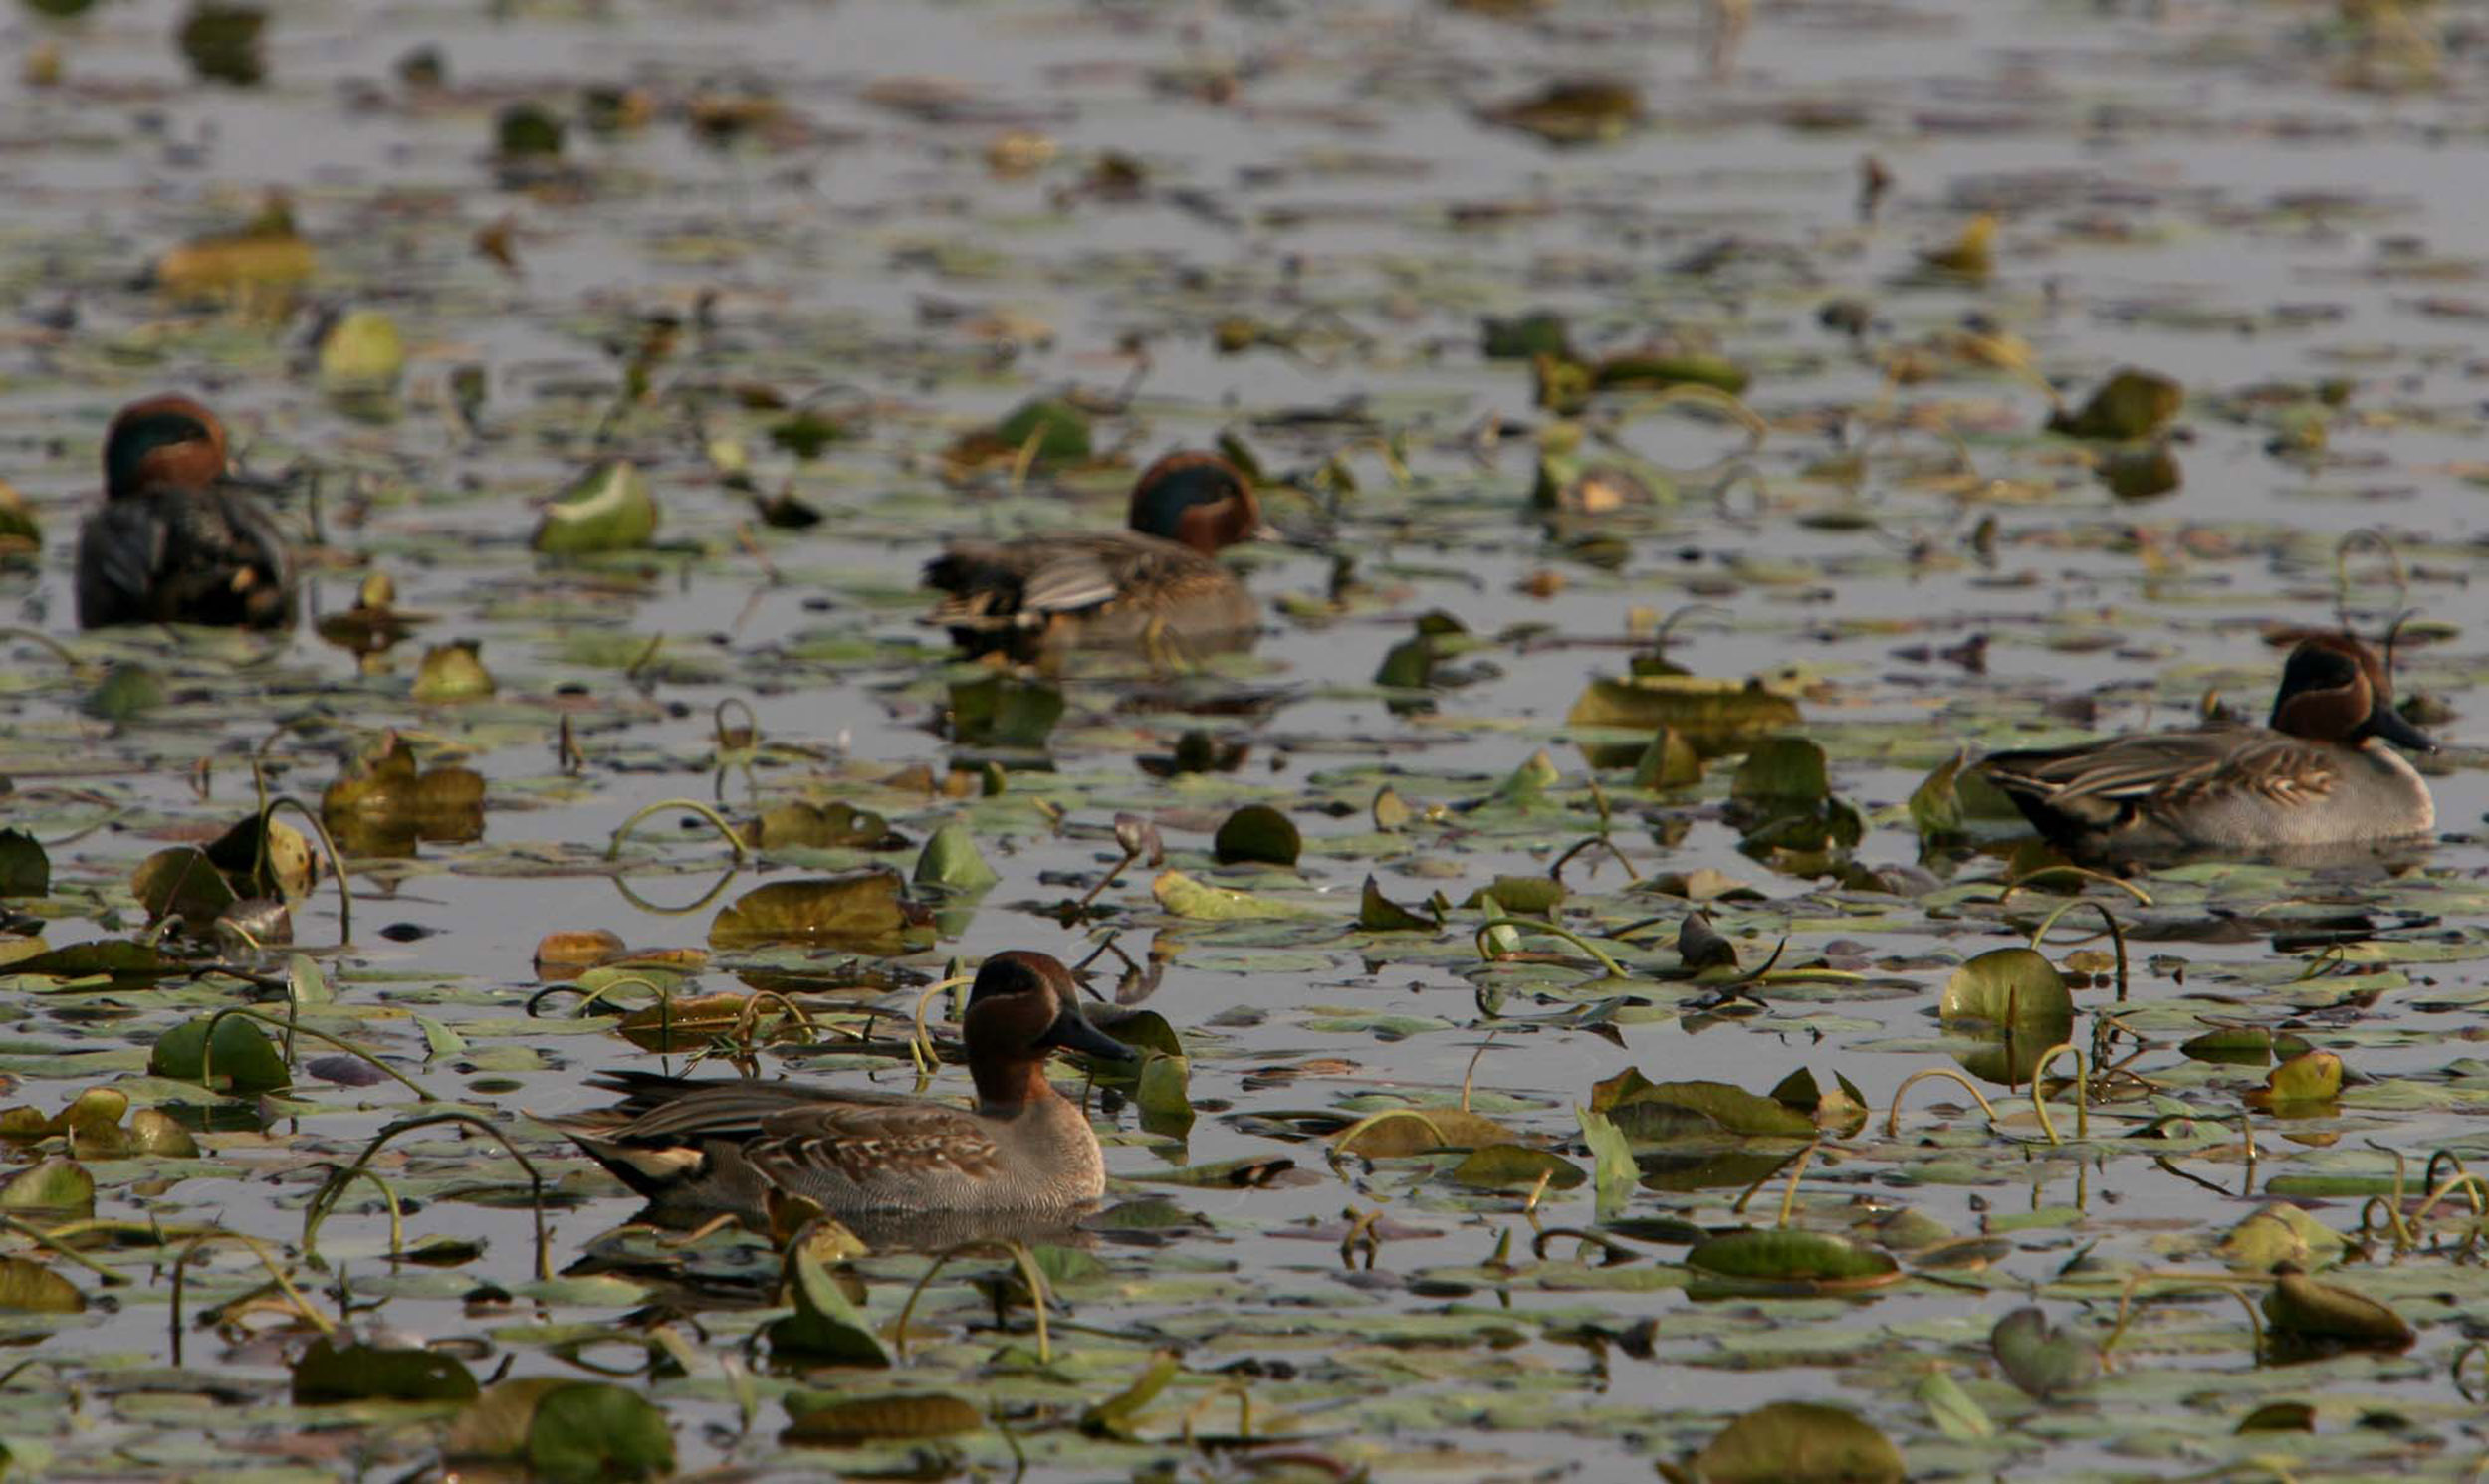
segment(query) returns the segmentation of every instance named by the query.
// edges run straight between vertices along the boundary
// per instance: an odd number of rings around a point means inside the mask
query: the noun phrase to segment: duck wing
[[[138,622],[179,622],[269,628],[291,623],[295,615],[295,575],[285,539],[263,505],[243,488],[220,484],[201,489],[159,488],[110,499],[81,531],[78,580],[82,627]]]
[[[1983,773],[2045,831],[2070,824],[2093,829],[2120,827],[2143,815],[2160,817],[2234,797],[2251,796],[2286,805],[2313,801],[2329,792],[2340,774],[2337,762],[2324,745],[2263,729],[2219,726],[2172,732],[2134,735],[2060,749],[2015,751],[1993,754],[1981,763]]]
[[[924,584],[948,595],[927,621],[961,629],[1041,628],[1057,615],[1094,611],[1131,593],[1157,591],[1187,582],[1212,563],[1189,547],[1136,531],[1070,534],[998,542],[956,541],[925,567]]]
[[[600,1073],[589,1085],[623,1094],[623,1101],[611,1108],[547,1120],[645,1195],[702,1176],[715,1160],[748,1169],[765,1183],[798,1193],[829,1184],[865,1189],[886,1185],[904,1188],[908,1182],[936,1172],[984,1179],[1001,1171],[1000,1153],[986,1125],[968,1110],[889,1094],[824,1090],[787,1081],[683,1079],[636,1072]]]

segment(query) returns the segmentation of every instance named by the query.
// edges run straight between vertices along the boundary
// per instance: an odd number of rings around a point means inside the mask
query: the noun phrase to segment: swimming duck
[[[85,628],[156,622],[278,629],[295,621],[296,584],[285,541],[263,505],[229,478],[225,429],[211,411],[189,397],[165,394],[129,404],[114,417],[104,445],[105,503],[82,528],[77,556],[76,589],[80,625]]]
[[[2289,656],[2267,727],[2224,724],[2110,739],[2063,748],[1997,752],[1979,766],[2050,842],[2080,853],[2113,854],[2197,850],[2250,851],[2376,842],[2423,834],[2434,826],[2433,802],[2423,777],[2386,742],[2424,753],[2437,744],[2393,710],[2388,673],[2372,649],[2345,634],[2304,638]]]
[[[590,1085],[624,1095],[614,1108],[548,1120],[662,1212],[729,1212],[765,1220],[771,1191],[811,1201],[832,1216],[881,1212],[1054,1212],[1095,1200],[1105,1188],[1101,1152],[1084,1112],[1053,1089],[1043,1070],[1049,1052],[1058,1048],[1122,1061],[1134,1053],[1085,1021],[1070,974],[1058,959],[1040,953],[1011,950],[986,959],[974,981],[964,1023],[969,1068],[978,1093],[974,1110],[908,1097],[754,1080],[698,1080],[627,1071],[603,1072]]]
[[[1203,452],[1175,452],[1148,466],[1133,488],[1126,530],[1109,533],[1036,535],[1007,541],[956,540],[924,569],[924,584],[949,595],[926,620],[948,626],[956,642],[971,655],[1000,651],[1024,661],[1056,646],[1108,647],[1169,640],[1190,651],[1245,648],[1258,630],[1259,612],[1235,573],[1214,558],[1224,546],[1276,534],[1262,521],[1249,478],[1225,459]]]

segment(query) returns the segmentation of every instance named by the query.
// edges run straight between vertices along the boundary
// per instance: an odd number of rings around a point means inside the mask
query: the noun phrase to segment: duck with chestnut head
[[[1259,611],[1237,575],[1215,557],[1230,545],[1276,535],[1262,519],[1250,479],[1226,459],[1203,452],[1175,452],[1156,461],[1136,481],[1123,531],[1034,535],[1011,540],[955,540],[924,569],[924,584],[947,595],[925,621],[946,627],[970,655],[1000,652],[1023,661],[1060,648],[1130,647],[1163,639],[1191,653],[1248,648],[1259,628]]]
[[[758,1080],[696,1080],[625,1071],[599,1074],[592,1086],[623,1095],[613,1108],[548,1120],[665,1215],[725,1212],[764,1222],[774,1193],[809,1202],[834,1217],[881,1213],[1059,1214],[1099,1198],[1105,1186],[1100,1147],[1082,1109],[1056,1092],[1044,1072],[1049,1055],[1058,1049],[1118,1061],[1134,1053],[1086,1022],[1069,972],[1060,961],[1042,953],[1012,951],[989,957],[976,976],[962,1026],[977,1103],[970,1109],[916,1098]]]
[[[2056,749],[2008,751],[1986,757],[1979,768],[2050,842],[2078,854],[2125,856],[2152,853],[2217,852],[2248,854],[2311,847],[2376,844],[2423,836],[2434,826],[2434,804],[2424,778],[2394,747],[2433,753],[2437,743],[2393,709],[2389,673],[2373,649],[2346,633],[2303,637],[2289,656],[2267,726],[2213,724],[2182,730],[2126,736]]]
[[[293,623],[297,604],[295,574],[285,541],[263,504],[230,477],[225,427],[205,406],[187,396],[163,395],[128,404],[115,416],[105,437],[105,503],[82,527],[76,562],[76,593],[81,627],[172,622],[273,630]]]

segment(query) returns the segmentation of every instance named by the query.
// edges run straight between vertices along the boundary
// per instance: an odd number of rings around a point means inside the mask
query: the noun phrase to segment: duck
[[[809,1201],[833,1217],[918,1213],[959,1215],[1057,1214],[1095,1202],[1105,1190],[1101,1150],[1083,1109],[1056,1092],[1044,1072],[1049,1053],[1060,1049],[1120,1062],[1136,1054],[1085,1019],[1069,972],[1056,957],[1033,951],[1007,951],[987,958],[974,979],[964,1021],[968,1065],[977,1095],[973,1109],[912,1097],[750,1079],[689,1079],[627,1070],[598,1073],[588,1085],[623,1097],[611,1108],[545,1120],[661,1212],[671,1217],[730,1214],[765,1225],[774,1196]]]
[[[2372,648],[2346,633],[2304,636],[2288,656],[2270,717],[2264,727],[2227,723],[2113,738],[2061,748],[2007,751],[1985,757],[1978,768],[2046,839],[2074,854],[2123,856],[2175,852],[2270,853],[2298,848],[2376,844],[2424,835],[2435,826],[2434,802],[2423,776],[2393,748],[2433,753],[2438,743],[2394,710],[2388,670]]]
[[[1212,652],[1249,647],[1259,628],[1259,611],[1237,574],[1215,558],[1228,545],[1277,536],[1261,516],[1250,477],[1225,458],[1201,451],[1177,451],[1160,458],[1142,473],[1131,492],[1126,530],[1110,532],[1041,534],[1007,540],[956,540],[924,567],[924,585],[947,595],[925,621],[948,628],[956,644],[971,657],[997,653],[1024,662],[1063,648],[1099,648],[1172,643],[1189,651]]]
[[[166,393],[123,406],[108,428],[104,447],[105,501],[81,528],[74,584],[81,628],[167,622],[259,629],[287,628],[296,620],[296,578],[286,542],[266,507],[230,476],[225,427],[211,411],[191,397]]]

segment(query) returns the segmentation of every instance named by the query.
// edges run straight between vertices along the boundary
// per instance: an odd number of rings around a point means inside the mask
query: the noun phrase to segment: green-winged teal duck
[[[1979,766],[2050,842],[2079,853],[2117,855],[2196,851],[2246,852],[2380,842],[2422,835],[2435,824],[2432,798],[2423,777],[2386,743],[2426,753],[2437,744],[2393,710],[2388,672],[2370,647],[2344,634],[2304,638],[2290,654],[2267,727],[2215,724],[2184,730],[2120,737],[2062,748],[1998,752]]]
[[[956,540],[924,568],[924,584],[948,595],[927,620],[945,626],[971,655],[999,651],[1023,660],[1061,646],[1110,647],[1166,642],[1185,651],[1215,651],[1247,647],[1259,628],[1258,610],[1237,575],[1215,557],[1227,545],[1268,537],[1249,478],[1227,460],[1202,452],[1176,452],[1161,458],[1142,473],[1131,495],[1126,530],[1092,534],[1047,534],[1001,541]]]
[[[772,1191],[809,1201],[834,1216],[888,1212],[1054,1213],[1095,1200],[1105,1188],[1100,1148],[1083,1110],[1054,1091],[1044,1072],[1048,1054],[1056,1048],[1123,1060],[1133,1053],[1085,1021],[1072,979],[1061,961],[1041,953],[1013,951],[986,959],[975,979],[963,1023],[969,1067],[978,1095],[973,1110],[909,1097],[755,1080],[696,1080],[625,1071],[601,1073],[591,1085],[624,1095],[614,1108],[549,1120],[634,1190],[668,1213],[725,1212],[765,1218]]]
[[[76,590],[80,625],[85,628],[157,622],[278,629],[295,621],[295,576],[284,538],[261,503],[229,478],[225,428],[206,407],[186,396],[163,395],[132,403],[114,416],[104,449],[105,503],[83,526],[77,553]]]

